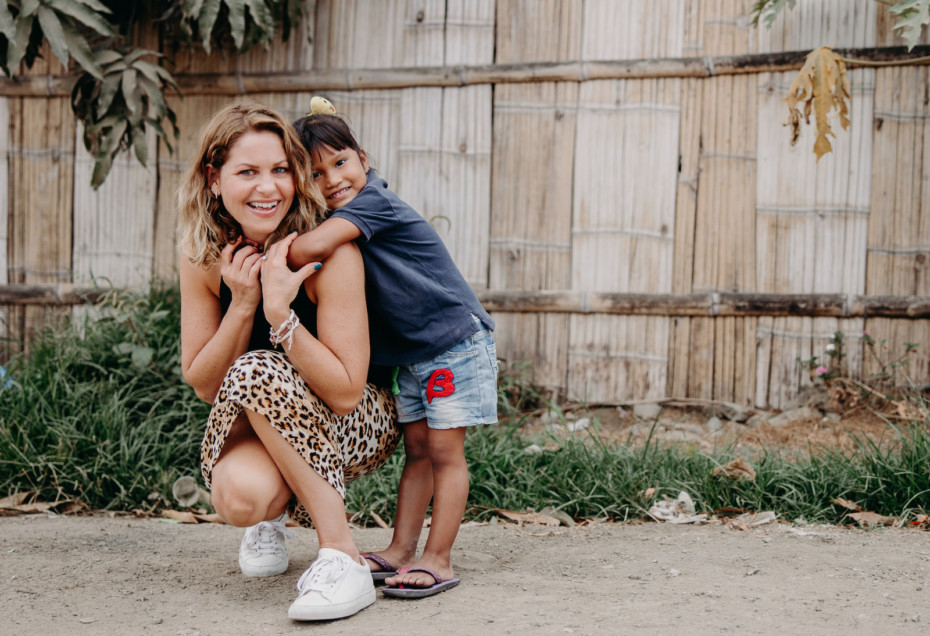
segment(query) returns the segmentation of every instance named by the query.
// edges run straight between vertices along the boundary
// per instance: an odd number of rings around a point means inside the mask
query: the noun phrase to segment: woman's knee
[[[283,478],[255,441],[250,440],[243,443],[237,444],[235,449],[223,457],[214,467],[212,477],[212,502],[218,513],[230,524],[236,526],[249,526],[267,518],[272,513],[280,514],[292,495]]]
[[[262,520],[267,509],[267,502],[260,502],[248,493],[232,484],[220,479],[214,478],[211,499],[214,507],[219,515],[229,524],[238,527],[245,527],[253,525]]]

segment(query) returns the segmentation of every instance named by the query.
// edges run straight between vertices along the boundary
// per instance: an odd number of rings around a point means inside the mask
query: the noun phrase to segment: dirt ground
[[[101,515],[79,516],[33,514],[0,517],[0,635],[123,634],[213,635],[314,633],[453,634],[786,633],[926,633],[930,614],[930,535],[923,530],[882,528],[870,530],[792,524],[787,519],[739,529],[713,520],[705,525],[588,523],[573,527],[491,523],[463,525],[452,556],[461,585],[436,597],[415,601],[382,598],[352,618],[319,624],[291,622],[285,613],[295,594],[294,583],[317,553],[315,533],[294,527],[290,569],[282,576],[260,579],[241,576],[236,553],[243,530],[218,524],[185,525],[162,519]],[[779,442],[784,448],[843,447],[857,434],[880,440],[888,434],[886,421],[871,416],[832,417],[800,407],[787,419],[755,413],[744,422],[730,421],[704,409],[663,407],[660,417],[606,406],[590,413],[574,412],[564,421],[531,423],[530,428],[559,430],[562,435],[596,417],[603,434],[621,439],[692,443],[706,449],[728,444],[751,447]],[[361,549],[376,549],[388,543],[389,529],[353,529]]]
[[[291,622],[286,615],[298,576],[316,554],[315,534],[299,527],[290,543],[291,567],[284,575],[262,579],[241,576],[235,556],[242,530],[217,524],[185,525],[154,519],[28,516],[0,518],[0,633],[7,635],[159,634],[210,635],[317,633],[322,634],[453,634],[789,633],[925,633],[930,619],[930,541],[927,532],[885,529],[869,531],[772,523],[743,532],[720,524],[700,526],[650,523],[630,525],[596,524],[572,529],[504,524],[463,525],[453,552],[461,585],[436,597],[415,601],[379,597],[375,604],[349,619],[317,624]],[[388,529],[355,530],[359,546],[372,549],[387,544]]]

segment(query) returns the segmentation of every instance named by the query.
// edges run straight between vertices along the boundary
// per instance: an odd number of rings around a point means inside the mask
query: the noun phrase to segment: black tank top
[[[307,296],[304,286],[302,284],[290,308],[297,314],[301,324],[315,337],[317,336],[317,307]],[[260,301],[255,313],[248,349],[250,351],[266,349],[271,350],[275,349],[269,338],[271,327],[264,315],[262,301]],[[227,312],[232,300],[231,291],[221,279],[219,299],[223,316]]]
[[[256,309],[248,347],[248,351],[265,350],[275,350],[269,339],[271,327],[264,315],[262,301],[260,301]],[[317,338],[317,307],[309,298],[302,284],[291,306],[302,324],[313,336]],[[392,376],[390,368],[373,364],[369,365],[368,382],[372,383],[379,387],[388,388],[392,386]],[[231,291],[221,278],[219,297],[222,315],[226,314],[232,299]]]

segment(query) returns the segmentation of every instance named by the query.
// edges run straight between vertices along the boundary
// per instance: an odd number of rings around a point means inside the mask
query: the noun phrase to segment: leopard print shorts
[[[233,424],[244,408],[260,414],[294,447],[307,463],[345,498],[345,483],[372,472],[384,464],[397,447],[401,434],[395,416],[394,402],[389,392],[368,384],[361,402],[351,414],[339,417],[318,397],[313,394],[296,369],[281,352],[261,350],[249,352],[240,357],[227,372],[213,405],[201,447],[201,470],[206,483],[210,487],[213,468]],[[303,526],[312,526],[308,512],[293,498],[288,509],[289,517]]]

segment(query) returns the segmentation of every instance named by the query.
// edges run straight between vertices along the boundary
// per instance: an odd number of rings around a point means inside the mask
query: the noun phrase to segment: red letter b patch
[[[446,397],[453,394],[455,390],[453,382],[454,375],[450,369],[437,369],[432,373],[428,382],[426,391],[428,403],[431,403],[434,397]]]

